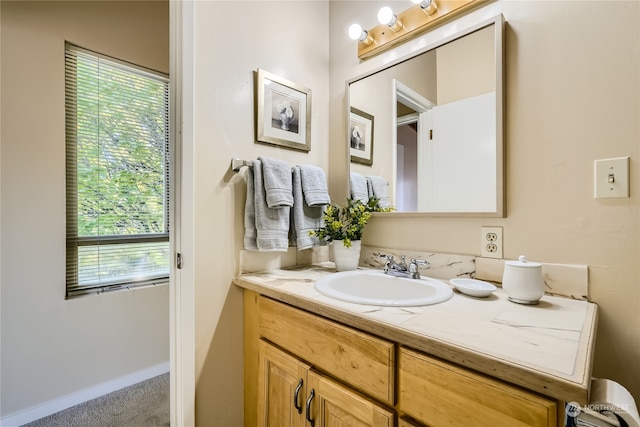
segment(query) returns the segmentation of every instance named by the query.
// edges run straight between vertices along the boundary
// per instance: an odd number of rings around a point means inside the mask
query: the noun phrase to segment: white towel
[[[366,180],[364,176],[358,173],[352,172],[350,174],[350,186],[351,198],[355,200],[360,200],[362,203],[367,204],[369,198],[368,196]]]
[[[320,243],[318,238],[314,236],[309,236],[309,231],[319,229],[323,224],[323,213],[324,205],[315,207],[308,206],[303,195],[303,188],[300,168],[297,166],[293,168],[292,178],[293,182],[294,205],[293,208],[293,230],[294,240],[298,250],[307,249],[319,245]]]
[[[247,171],[245,177],[247,189],[244,216],[244,225],[245,229],[244,236],[244,246],[246,250],[257,251],[258,249],[256,239],[257,235],[256,228],[255,215],[256,211],[255,206],[254,177],[253,168],[246,168]]]
[[[366,178],[368,178],[371,183],[372,193],[373,191],[373,197],[379,199],[378,203],[378,207],[382,208],[386,208],[391,206],[388,196],[388,181],[382,177],[378,176],[370,176]]]
[[[266,200],[266,191],[264,187],[262,163],[260,160],[253,160],[254,185],[255,221],[257,234],[256,239],[257,247],[259,251],[275,251],[286,252],[288,249],[288,239],[290,219],[290,207],[268,208]]]
[[[305,201],[308,206],[313,207],[324,206],[330,204],[330,199],[327,188],[326,175],[323,169],[319,167],[311,165],[298,165],[302,189]],[[296,203],[294,191],[294,205]]]
[[[292,207],[293,201],[291,171],[291,167],[284,161],[277,159],[265,157],[257,157],[262,163],[262,168],[264,187],[266,194],[266,203],[269,208]]]

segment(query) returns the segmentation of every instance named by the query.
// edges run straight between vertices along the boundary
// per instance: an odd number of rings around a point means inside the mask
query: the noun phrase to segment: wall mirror
[[[468,28],[402,59],[347,82],[348,115],[347,126],[350,157],[350,170],[365,176],[383,177],[389,182],[388,197],[399,213],[418,213],[433,216],[504,217],[503,54],[503,19],[501,15]]]

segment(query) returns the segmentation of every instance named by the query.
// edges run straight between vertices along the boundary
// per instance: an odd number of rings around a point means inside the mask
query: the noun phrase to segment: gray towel
[[[369,198],[368,196],[366,180],[364,176],[358,173],[352,172],[350,174],[350,186],[351,198],[355,200],[359,200],[366,204]]]
[[[253,168],[246,168],[247,171],[245,176],[247,191],[244,215],[244,225],[245,229],[244,236],[244,246],[246,250],[257,251],[258,249],[256,239],[257,234],[256,230],[255,213],[256,211],[255,206],[254,177]]]
[[[311,207],[315,207],[328,205],[330,203],[330,199],[327,188],[326,177],[324,170],[319,167],[311,165],[298,165],[304,199],[307,205]],[[294,207],[296,202],[294,193]]]
[[[316,207],[312,207],[307,204],[303,195],[303,190],[301,169],[297,166],[293,168],[293,192],[294,196],[293,217],[293,228],[294,240],[298,250],[306,249],[320,245],[318,237],[308,235],[310,230],[316,230],[323,226],[323,209],[324,205]]]
[[[264,188],[262,162],[259,160],[253,160],[254,186],[255,220],[257,233],[256,242],[259,251],[275,251],[286,252],[288,249],[288,241],[290,214],[290,207],[268,208],[266,200],[266,192]]]
[[[373,185],[369,176],[365,177],[367,188],[367,193],[369,198],[375,197],[374,196],[373,189]]]
[[[266,203],[269,208],[292,207],[293,203],[291,168],[285,161],[266,157],[257,157],[262,163],[262,167],[264,187],[266,194]]]
[[[371,184],[373,195],[373,197],[379,199],[378,204],[379,208],[386,208],[391,206],[388,196],[388,181],[382,177],[378,176],[370,176],[367,177]]]

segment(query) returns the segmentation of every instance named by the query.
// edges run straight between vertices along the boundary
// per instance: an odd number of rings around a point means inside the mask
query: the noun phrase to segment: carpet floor
[[[169,372],[151,379],[105,395],[25,425],[25,427],[144,427],[170,426],[170,397]]]

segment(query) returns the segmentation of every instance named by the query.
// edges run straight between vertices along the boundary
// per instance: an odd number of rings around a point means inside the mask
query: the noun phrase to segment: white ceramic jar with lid
[[[528,261],[524,255],[521,255],[517,261],[506,261],[505,264],[502,282],[502,288],[507,294],[510,301],[522,304],[537,304],[539,300],[544,294],[544,280],[542,272],[542,263]]]

